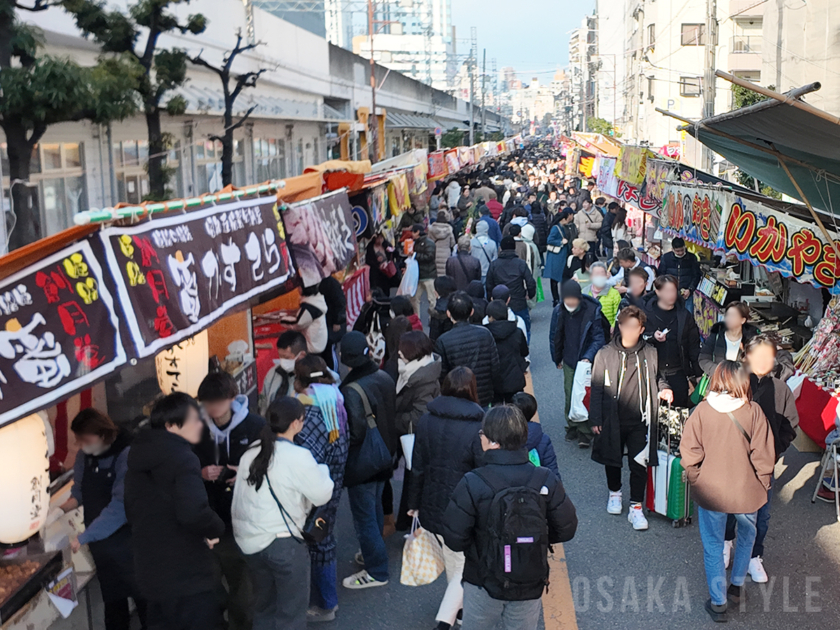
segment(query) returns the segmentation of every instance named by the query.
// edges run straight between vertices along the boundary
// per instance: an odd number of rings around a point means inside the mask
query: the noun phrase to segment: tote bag
[[[344,479],[344,486],[351,487],[366,482],[372,477],[391,467],[393,463],[393,459],[380,433],[367,395],[361,386],[357,383],[351,383],[348,387],[358,393],[362,401],[366,417],[367,427],[362,445],[357,449],[351,450],[348,455]]]

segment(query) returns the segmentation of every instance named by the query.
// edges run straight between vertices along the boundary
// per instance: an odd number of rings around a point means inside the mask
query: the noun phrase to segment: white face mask
[[[677,258],[682,258],[684,257],[686,252],[684,251],[680,254],[676,253],[676,250],[674,253]]]
[[[89,444],[85,444],[80,447],[80,450],[87,455],[94,456],[98,456],[104,453],[108,448],[108,446],[101,442],[93,445]]]
[[[568,305],[564,303],[564,306],[566,310],[570,313],[572,313],[577,310],[577,307],[571,307]]]
[[[602,276],[596,276],[591,278],[591,282],[594,287],[601,289],[605,287],[607,283],[607,278]]]
[[[284,371],[289,374],[293,373],[295,369],[296,359],[289,359],[279,358],[278,363],[279,367]]]

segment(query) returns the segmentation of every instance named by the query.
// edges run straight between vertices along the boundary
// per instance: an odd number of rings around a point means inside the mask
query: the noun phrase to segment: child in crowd
[[[391,298],[390,305],[390,310],[391,320],[399,316],[405,316],[411,324],[412,330],[418,331],[423,331],[423,325],[418,314],[416,314],[412,305],[410,299],[404,296],[399,295]]]
[[[549,436],[543,432],[540,423],[532,419],[537,415],[538,406],[536,398],[527,392],[519,392],[512,397],[512,404],[521,410],[528,424],[528,436],[526,446],[528,453],[529,459],[534,465],[548,468],[560,477],[557,461],[556,454]]]

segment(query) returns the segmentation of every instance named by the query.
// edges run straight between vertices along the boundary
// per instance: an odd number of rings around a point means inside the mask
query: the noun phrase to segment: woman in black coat
[[[500,300],[496,300],[489,303],[487,309],[487,316],[490,320],[486,327],[493,335],[500,358],[505,357],[504,361],[500,362],[500,370],[494,381],[495,403],[510,403],[514,394],[523,391],[526,384],[525,374],[528,368],[527,358],[530,353],[525,335],[518,327],[517,322],[508,320],[508,308],[506,303]]]
[[[468,367],[457,367],[448,373],[442,385],[441,396],[428,403],[428,412],[417,421],[408,503],[410,516],[417,515],[423,528],[436,535],[443,545],[444,513],[454,489],[465,473],[480,465],[482,451],[479,435],[484,412],[477,402],[478,398],[475,375]],[[436,617],[440,627],[454,626],[457,615],[463,604],[463,589],[461,584],[464,561],[464,553],[456,553],[444,546],[444,557],[448,586]]]
[[[396,262],[395,248],[385,238],[382,234],[378,232],[369,243],[366,250],[365,263],[369,268],[370,289],[379,288],[385,296],[389,296],[391,288],[399,286],[401,278]]]
[[[724,320],[713,325],[706,341],[700,350],[699,359],[699,364],[704,373],[711,377],[717,365],[725,360],[742,361],[744,356],[743,350],[751,338],[758,334],[758,328],[747,321],[750,314],[749,306],[742,301],[733,301],[726,305],[724,312]]]

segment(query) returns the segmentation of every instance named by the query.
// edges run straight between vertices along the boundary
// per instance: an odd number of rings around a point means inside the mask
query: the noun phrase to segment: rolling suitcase
[[[658,451],[660,466],[653,468],[648,466],[648,478],[646,498],[646,507],[651,511],[671,519],[674,527],[680,527],[690,524],[692,520],[693,504],[690,498],[690,487],[679,456],[672,453],[678,452],[678,446],[682,433],[682,429],[688,416],[687,410],[673,409],[669,406],[660,408],[660,425],[664,430],[663,440]]]

